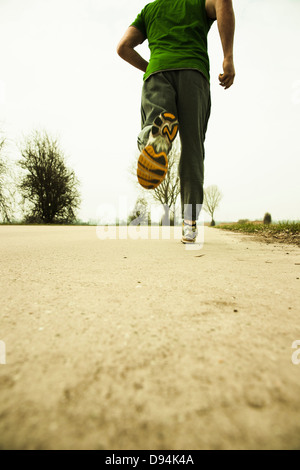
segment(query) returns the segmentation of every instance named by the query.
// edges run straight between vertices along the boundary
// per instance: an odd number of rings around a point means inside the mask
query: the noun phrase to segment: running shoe
[[[187,244],[195,243],[198,233],[196,222],[185,221],[183,222],[182,231],[182,243]]]

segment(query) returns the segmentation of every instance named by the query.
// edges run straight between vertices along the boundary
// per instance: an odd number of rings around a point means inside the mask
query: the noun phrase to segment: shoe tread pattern
[[[162,129],[162,133],[163,135],[168,137],[169,141],[172,142],[174,141],[177,135],[179,127],[178,128],[178,123],[176,118],[173,114],[165,112],[161,115],[164,121],[164,125]]]
[[[138,180],[142,187],[146,189],[153,189],[157,187],[164,179],[167,173],[168,167],[168,161],[167,156],[165,152],[161,152],[157,154],[152,145],[145,147],[145,148],[140,155],[138,162],[137,174]]]

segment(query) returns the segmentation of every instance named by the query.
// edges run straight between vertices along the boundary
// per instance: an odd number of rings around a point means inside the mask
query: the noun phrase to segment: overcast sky
[[[143,0],[46,0],[0,0],[0,127],[10,144],[10,156],[18,159],[17,148],[12,144],[34,129],[43,129],[57,137],[68,158],[68,163],[75,171],[81,182],[82,204],[79,216],[83,219],[95,219],[100,205],[106,202],[117,206],[120,198],[133,204],[139,192],[128,175],[128,169],[137,155],[136,138],[140,128],[140,99],[143,74],[122,61],[116,54],[116,45],[127,28],[147,2]],[[300,59],[299,55],[300,33],[300,0],[235,0],[234,4],[236,19],[235,54],[236,79],[233,87],[226,91],[219,86],[217,77],[222,70],[222,51],[216,23],[209,32],[209,48],[211,67],[212,112],[207,134],[206,146],[205,186],[217,184],[224,195],[215,220],[235,221],[241,218],[261,219],[266,211],[270,212],[274,220],[300,219],[300,136]],[[148,60],[149,54],[146,42],[138,50]]]

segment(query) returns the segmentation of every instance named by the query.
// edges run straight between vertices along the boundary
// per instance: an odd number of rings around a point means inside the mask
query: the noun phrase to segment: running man
[[[137,174],[139,182],[144,188],[153,189],[163,181],[168,169],[168,156],[179,129],[181,144],[181,154],[179,164],[183,226],[183,243],[194,243],[197,236],[197,221],[203,202],[204,164],[204,141],[211,109],[210,90],[210,71],[207,47],[207,36],[212,24],[216,20],[224,54],[223,73],[219,75],[219,83],[226,91],[233,84],[235,75],[233,56],[233,49],[235,22],[232,0],[157,0],[146,5],[125,33],[118,45],[117,52],[121,58],[144,73],[141,109],[142,129],[138,137],[138,146],[141,153],[138,162]],[[150,58],[149,63],[141,57],[135,49],[147,39],[150,50]]]

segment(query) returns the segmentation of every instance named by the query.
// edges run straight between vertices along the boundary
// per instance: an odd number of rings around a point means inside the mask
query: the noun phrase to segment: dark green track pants
[[[142,130],[138,138],[138,146],[141,151],[146,145],[154,119],[162,112],[166,111],[174,114],[179,122],[179,131],[181,142],[181,155],[179,163],[179,170],[181,190],[181,196],[182,218],[196,220],[197,221],[203,200],[204,164],[204,141],[211,108],[210,91],[210,85],[204,76],[196,70],[175,70],[173,71],[159,72],[149,77],[143,84],[141,110]]]

